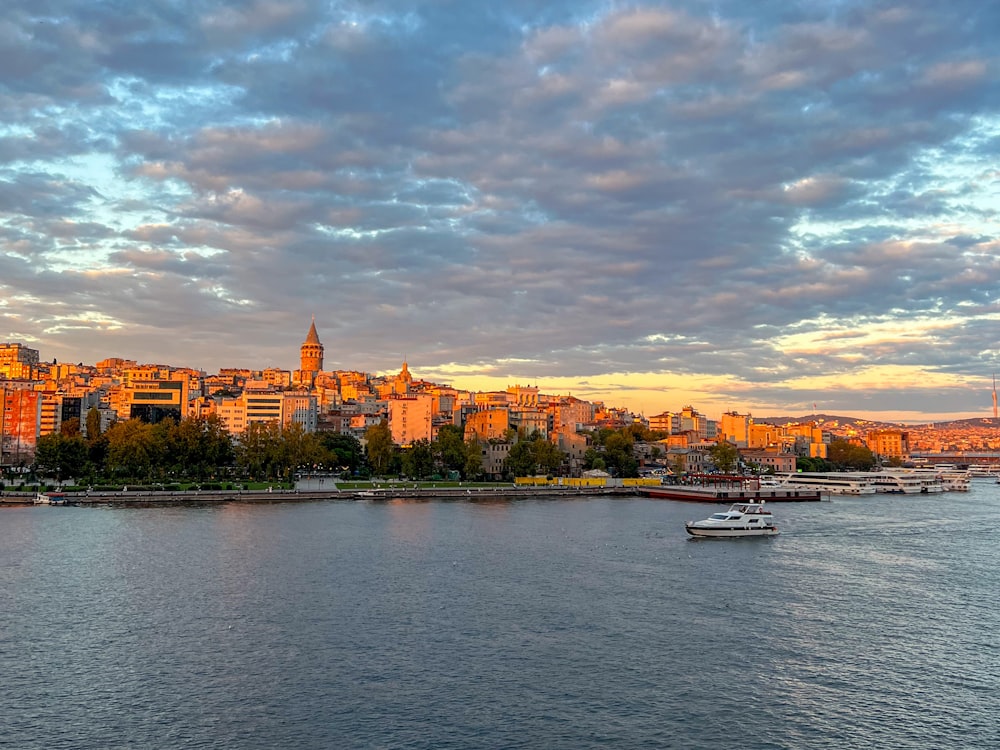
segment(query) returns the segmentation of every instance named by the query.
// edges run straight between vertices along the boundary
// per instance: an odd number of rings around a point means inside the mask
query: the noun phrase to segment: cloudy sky
[[[415,376],[477,389],[526,384],[653,413],[690,404],[712,417],[730,408],[760,416],[821,412],[912,420],[992,414],[991,374],[1000,367],[1000,58],[1000,4],[981,0],[714,0],[643,3],[542,0],[5,0],[0,15],[0,340],[27,343],[48,360],[92,362],[110,356],[201,368],[295,366],[313,314],[332,369],[396,372],[405,357]]]

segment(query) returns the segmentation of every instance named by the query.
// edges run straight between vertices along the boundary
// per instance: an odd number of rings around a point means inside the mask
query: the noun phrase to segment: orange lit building
[[[2,411],[0,411],[0,465],[11,466],[21,466],[33,462],[35,450],[40,432],[41,418],[42,394],[33,390],[4,388],[0,393],[2,397]]]

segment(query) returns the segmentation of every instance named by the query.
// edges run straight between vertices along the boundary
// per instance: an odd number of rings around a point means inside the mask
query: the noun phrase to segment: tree
[[[236,452],[236,463],[251,480],[273,479],[278,478],[280,430],[276,422],[263,423],[255,422],[248,425],[246,429],[240,436]]]
[[[54,476],[58,481],[70,477],[81,477],[86,473],[88,460],[87,447],[85,442],[78,434],[72,437],[61,434],[49,434],[39,438],[36,448],[35,457],[35,469],[41,476]]]
[[[351,434],[328,432],[318,434],[319,445],[327,452],[321,462],[327,466],[352,473],[357,472],[363,463],[364,450],[359,440]]]
[[[149,477],[153,466],[156,449],[153,426],[135,418],[114,425],[106,432],[108,443],[107,468],[111,473],[127,478],[145,479]]]
[[[478,440],[471,438],[465,444],[465,460],[463,464],[462,473],[463,478],[473,479],[482,474],[482,448]]]
[[[614,475],[620,477],[638,477],[638,461],[633,454],[633,448],[634,442],[630,433],[619,431],[605,436],[603,443],[604,447],[603,456],[609,471]]]
[[[534,476],[536,473],[536,462],[529,441],[521,440],[515,443],[511,448],[504,462],[505,468],[505,473],[510,477],[521,477]]]
[[[866,471],[871,469],[875,464],[875,457],[867,447],[855,444],[843,439],[833,439],[828,448],[828,460],[839,470],[857,470]]]
[[[540,474],[551,475],[557,473],[561,467],[565,454],[536,430],[530,438],[520,440],[512,446],[506,460],[506,474],[513,476],[532,476]]]
[[[536,463],[537,469],[547,475],[553,475],[559,473],[566,455],[555,444],[544,438],[540,438],[532,441],[532,449]]]
[[[437,437],[432,445],[436,461],[444,473],[455,471],[464,477],[467,459],[467,450],[462,429],[456,425],[444,425],[439,429]]]
[[[369,463],[375,476],[385,476],[391,467],[395,456],[395,447],[387,421],[383,418],[378,425],[373,425],[366,430],[365,435],[366,449]]]
[[[60,425],[60,434],[67,437],[79,436],[81,432],[81,422],[79,418],[74,417],[66,420]]]
[[[739,453],[736,447],[732,444],[723,440],[719,440],[715,445],[710,448],[708,452],[716,469],[723,474],[732,474],[736,469],[739,459]]]
[[[409,477],[416,479],[422,479],[434,472],[434,454],[430,442],[426,440],[417,440],[410,447],[402,452],[401,456],[403,473]]]
[[[95,407],[91,407],[87,412],[86,417],[86,430],[88,442],[92,443],[102,434],[101,425],[101,415],[99,410]]]

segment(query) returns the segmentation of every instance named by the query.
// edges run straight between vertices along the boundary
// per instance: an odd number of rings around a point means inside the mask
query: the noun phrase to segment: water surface
[[[0,509],[0,661],[5,707],[0,724],[0,746],[23,748],[693,748],[1000,747],[993,700],[1000,681],[1000,576],[998,570],[1000,486],[978,479],[972,492],[913,497],[888,496],[773,506],[783,533],[775,539],[691,540],[682,522],[706,516],[716,507],[668,501],[613,498],[487,502],[347,502],[148,509],[37,507]]]

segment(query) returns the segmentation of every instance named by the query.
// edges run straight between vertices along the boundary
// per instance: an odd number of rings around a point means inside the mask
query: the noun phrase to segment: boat
[[[938,475],[945,491],[969,491],[971,484],[971,477],[968,471],[956,470],[939,470]]]
[[[45,505],[65,505],[67,501],[66,493],[56,492],[42,492],[37,494],[33,500],[34,504]]]
[[[780,486],[785,489],[792,488],[807,489],[833,495],[842,495],[865,496],[876,494],[876,488],[871,479],[871,475],[834,472],[800,472],[784,475]]]
[[[988,479],[997,479],[1000,475],[1000,468],[990,465],[970,465],[967,469],[971,479],[983,478]]]
[[[778,534],[778,528],[775,524],[771,512],[765,509],[763,501],[756,503],[734,503],[728,510],[714,513],[708,518],[700,521],[690,521],[685,524],[687,534],[698,537],[732,538],[758,536],[772,536]]]
[[[879,493],[898,494],[925,494],[925,477],[913,471],[899,471],[883,470],[872,474],[872,481]]]

